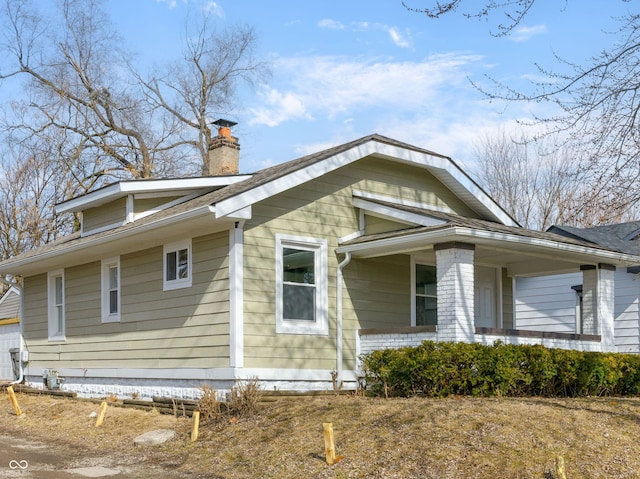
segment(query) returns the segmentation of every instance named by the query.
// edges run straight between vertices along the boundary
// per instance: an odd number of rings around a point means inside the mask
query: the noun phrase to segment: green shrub
[[[492,345],[426,341],[418,346],[375,351],[361,357],[367,390],[371,394],[388,397],[397,396],[418,396],[441,397],[452,395],[483,396],[533,396],[564,397],[618,395],[640,395],[640,355],[585,352],[547,348],[540,345],[513,345],[497,342]]]

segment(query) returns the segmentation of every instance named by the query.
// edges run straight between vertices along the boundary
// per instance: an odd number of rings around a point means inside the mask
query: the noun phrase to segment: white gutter
[[[411,250],[413,242],[423,248],[425,244],[444,239],[448,240],[470,238],[481,241],[480,243],[497,241],[543,248],[563,252],[593,256],[622,263],[640,263],[640,257],[638,256],[613,251],[566,243],[545,239],[527,237],[514,234],[501,233],[475,229],[467,227],[451,227],[437,230],[400,236],[343,246],[336,248],[337,253],[365,254],[380,249],[380,253],[373,253],[377,255],[389,254],[384,250],[391,250],[404,247]]]
[[[351,252],[345,252],[345,258],[338,264],[336,282],[337,293],[336,297],[337,305],[336,333],[337,363],[336,369],[337,375],[336,384],[339,385],[343,375],[343,303],[343,269],[348,265],[351,260]]]

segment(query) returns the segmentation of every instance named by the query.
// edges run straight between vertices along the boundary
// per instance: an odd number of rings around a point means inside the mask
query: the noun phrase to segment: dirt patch
[[[99,405],[75,400],[23,395],[17,396],[26,418],[16,419],[5,393],[0,396],[0,434],[14,434],[72,447],[74,451],[115,456],[120,460],[195,477],[233,479],[258,477],[263,478],[484,478],[507,477],[550,479],[555,477],[555,461],[559,455],[565,459],[567,478],[639,478],[640,399],[477,399],[467,398],[386,400],[349,396],[275,400],[261,403],[257,413],[249,417],[223,416],[201,424],[198,442],[190,442],[191,420],[150,412],[109,407],[103,427],[97,428],[89,413],[98,410]],[[151,448],[132,447],[134,437],[153,429],[175,429],[176,439],[164,445]],[[324,461],[323,422],[333,423],[337,453],[345,457],[339,464],[328,466]]]

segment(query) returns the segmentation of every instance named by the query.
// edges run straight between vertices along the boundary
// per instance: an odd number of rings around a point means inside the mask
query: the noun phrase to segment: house
[[[561,274],[517,278],[516,308],[519,328],[534,330],[549,330],[561,332],[574,331],[581,332],[584,328],[583,297],[582,277],[579,271]],[[640,284],[638,276],[640,269],[636,266],[627,267],[618,265],[614,273],[614,322],[616,351],[623,353],[640,353]],[[601,246],[624,253],[636,255],[640,254],[640,221],[586,228],[554,225],[548,231],[578,240]]]
[[[224,391],[238,379],[257,378],[264,389],[303,390],[357,387],[359,355],[376,348],[415,344],[424,340],[537,343],[553,346],[601,351],[615,350],[612,277],[616,268],[640,265],[640,256],[556,234],[521,229],[451,158],[376,134],[247,175],[238,174],[239,145],[226,124],[211,143],[209,170],[224,176],[119,182],[57,205],[58,213],[77,212],[82,218],[79,232],[0,263],[0,274],[20,275],[24,285],[23,335],[30,359],[25,369],[26,381],[35,385],[54,369],[64,380],[64,388],[86,395],[197,397],[204,382]],[[575,271],[582,276],[584,328],[579,333],[517,329],[514,293],[515,277]]]
[[[21,298],[19,289],[12,286],[6,290],[0,299],[0,381],[9,380],[15,380],[12,360],[10,355],[11,351],[20,350],[20,304]]]

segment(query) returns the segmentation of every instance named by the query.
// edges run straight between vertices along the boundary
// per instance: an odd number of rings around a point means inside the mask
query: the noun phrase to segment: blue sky
[[[554,67],[554,54],[579,63],[596,54],[613,39],[602,30],[615,28],[609,18],[630,5],[612,0],[570,0],[566,3],[555,0],[539,0],[523,24],[508,38],[494,38],[490,34],[495,24],[453,16],[435,21],[406,9],[397,0],[216,0],[109,0],[104,4],[117,28],[122,32],[127,47],[137,53],[141,65],[164,61],[169,56],[179,54],[187,11],[191,16],[207,8],[222,26],[245,24],[254,26],[259,36],[259,54],[271,62],[272,76],[252,88],[243,89],[237,109],[225,115],[238,123],[233,132],[241,140],[241,172],[249,172],[373,133],[385,135],[445,154],[464,164],[472,162],[477,139],[502,129],[511,130],[517,119],[527,119],[544,105],[507,105],[488,101],[470,85],[469,79],[483,83],[486,75],[526,89],[528,79],[540,76],[533,63]],[[407,0],[408,5],[419,7],[424,0]]]

